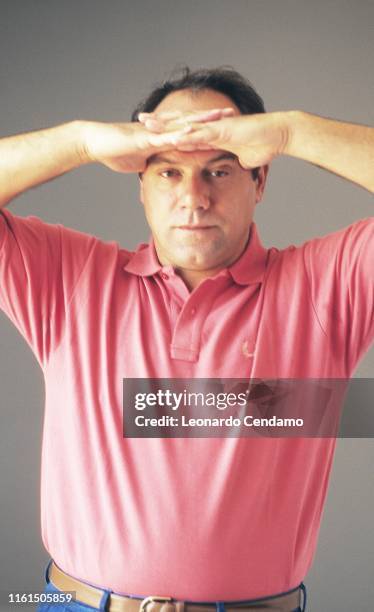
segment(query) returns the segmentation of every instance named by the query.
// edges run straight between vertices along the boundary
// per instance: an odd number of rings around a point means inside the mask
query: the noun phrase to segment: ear
[[[260,167],[258,172],[258,176],[256,180],[256,204],[260,202],[262,199],[268,174],[269,169],[269,165],[265,165]]]

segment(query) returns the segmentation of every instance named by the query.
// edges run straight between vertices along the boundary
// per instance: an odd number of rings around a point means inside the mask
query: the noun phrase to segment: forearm
[[[369,190],[374,193],[374,128],[339,121],[326,118],[300,111],[290,111],[284,114],[288,126],[289,138],[285,148],[284,154],[303,159],[343,177]]]
[[[15,197],[28,189],[38,185],[87,163],[84,153],[82,129],[83,123],[79,121],[73,121],[68,123],[51,128],[19,135],[3,138],[0,142],[0,208],[6,205]]]

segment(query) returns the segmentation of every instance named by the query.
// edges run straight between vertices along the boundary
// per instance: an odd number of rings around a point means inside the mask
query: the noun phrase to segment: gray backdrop
[[[183,62],[195,67],[230,64],[250,78],[263,96],[268,110],[299,109],[352,122],[373,124],[374,3],[370,0],[320,0],[312,2],[289,0],[190,0],[118,1],[0,0],[0,41],[1,135],[46,127],[76,118],[126,121],[134,104],[147,93],[149,86]],[[2,314],[0,319],[1,401],[1,446],[0,591],[43,588],[42,570],[47,558],[40,539],[39,516],[39,471],[42,411],[44,394],[42,374],[32,354],[15,329]],[[374,606],[374,537],[373,440],[346,440],[339,442],[316,558],[307,580],[310,593],[310,611],[369,612]],[[265,198],[257,210],[256,219],[265,245],[285,246],[339,229],[360,218],[373,215],[373,200],[368,192],[308,163],[283,157],[272,164]],[[24,195],[10,206],[21,215],[32,214],[113,240],[130,249],[149,236],[138,201],[136,177],[116,174],[97,166],[83,168]],[[373,377],[374,350],[360,364],[355,376]]]

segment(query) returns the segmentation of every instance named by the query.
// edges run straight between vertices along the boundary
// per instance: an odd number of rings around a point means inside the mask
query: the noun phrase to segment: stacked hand
[[[282,113],[270,113],[251,115],[234,115],[233,109],[227,108],[187,113],[177,112],[159,113],[140,113],[138,123],[119,123],[115,124],[89,123],[86,128],[84,150],[88,160],[101,162],[113,170],[120,172],[143,172],[146,167],[147,159],[160,151],[175,150],[187,152],[198,150],[226,150],[236,155],[242,168],[253,168],[267,164],[275,157],[284,152],[288,139],[288,128],[281,120]]]
[[[190,132],[180,134],[175,145],[176,149],[182,151],[205,150],[216,149],[230,151],[236,155],[242,167],[247,168],[252,168],[269,163],[276,156],[284,152],[288,139],[288,130],[285,123],[280,120],[281,113],[270,113],[251,115],[238,115],[234,116],[233,109],[223,109],[221,116],[213,117],[207,113],[199,112],[188,116],[178,111],[171,113],[143,113],[138,118],[148,130],[155,133],[160,133],[170,129],[177,129],[183,126],[190,126]]]

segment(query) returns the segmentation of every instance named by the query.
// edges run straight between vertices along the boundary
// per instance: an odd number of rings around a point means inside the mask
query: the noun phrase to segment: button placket
[[[171,356],[175,359],[184,359],[188,361],[196,361],[199,355],[202,321],[201,312],[199,317],[196,316],[197,310],[195,306],[190,307],[189,301],[195,302],[195,296],[193,296],[192,300],[187,300],[178,318],[174,329],[171,348]]]
[[[203,283],[197,289],[186,301],[176,323],[173,335],[171,349],[171,355],[173,359],[184,359],[188,361],[197,361],[199,357],[201,341],[202,331],[205,322],[214,301],[226,283],[227,285],[228,280],[226,277],[218,280]]]

